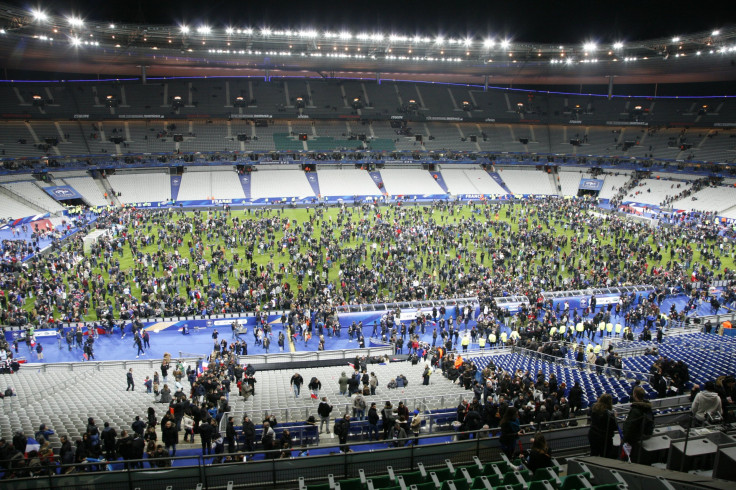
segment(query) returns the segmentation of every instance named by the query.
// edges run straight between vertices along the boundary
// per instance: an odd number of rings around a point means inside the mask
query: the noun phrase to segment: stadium
[[[1,4],[0,14],[0,309],[0,475],[6,488],[407,490],[497,489],[522,490],[733,488],[736,480],[736,337],[732,332],[736,302],[736,27],[603,39],[528,41],[510,35],[311,24],[284,20],[280,23],[133,22],[56,9]]]

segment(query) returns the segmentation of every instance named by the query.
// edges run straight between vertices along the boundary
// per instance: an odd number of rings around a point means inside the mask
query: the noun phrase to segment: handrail
[[[539,358],[544,361],[563,365],[572,368],[581,369],[584,367],[591,370],[601,370],[607,373],[618,373],[620,378],[622,376],[628,379],[644,379],[648,381],[650,374],[639,372],[629,369],[619,369],[606,365],[600,366],[586,362],[578,362],[565,357],[557,357],[523,348],[519,347],[513,347],[514,352],[531,357]]]

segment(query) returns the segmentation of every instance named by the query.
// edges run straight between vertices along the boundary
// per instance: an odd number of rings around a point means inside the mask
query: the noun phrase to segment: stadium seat
[[[489,490],[495,487],[490,482],[488,478],[483,475],[481,475],[474,478],[473,483],[471,486],[472,489],[478,489]]]
[[[593,488],[586,474],[576,474],[574,475],[569,475],[563,478],[561,483],[560,490],[577,490],[589,488]]]
[[[386,475],[382,475],[380,476],[372,476],[366,480],[372,483],[373,487],[377,489],[392,486],[396,483],[391,480],[390,476]]]
[[[351,479],[339,480],[341,490],[363,490],[364,486],[360,478],[355,478]]]
[[[441,490],[470,490],[471,486],[465,479],[457,479],[455,480],[446,480],[442,483]]]
[[[531,482],[528,487],[528,490],[554,490],[558,488],[547,480],[537,480]]]
[[[556,472],[551,468],[538,468],[532,477],[532,482],[539,481],[547,481],[554,484],[555,487],[558,487],[562,484]]]
[[[426,478],[422,475],[420,471],[415,471],[413,472],[403,473],[397,476],[397,480],[402,479],[404,483],[407,487],[414,484],[421,484],[426,482]]]

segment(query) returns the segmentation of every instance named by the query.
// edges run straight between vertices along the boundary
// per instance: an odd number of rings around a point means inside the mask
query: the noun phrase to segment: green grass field
[[[554,236],[566,236],[569,240],[561,252],[569,254],[571,250],[571,241],[574,236],[585,244],[592,233],[597,242],[602,245],[609,244],[617,246],[605,230],[594,230],[584,226],[575,230],[553,225],[538,222],[531,216],[527,226],[540,227]],[[452,212],[435,210],[432,215],[426,214],[425,218],[443,224],[457,224],[464,220],[485,220],[482,214],[473,214],[471,207],[465,206]],[[332,239],[338,240],[339,230],[335,227],[323,226],[323,223],[335,223],[341,211],[335,207],[321,211],[323,217],[314,221],[313,237],[319,238],[324,233],[329,233]],[[508,207],[502,207],[498,214],[492,213],[491,219],[510,224],[512,232],[518,232],[520,219],[525,208],[519,204]],[[317,212],[313,209],[266,210],[265,216],[284,218],[302,223],[314,218]],[[272,260],[277,269],[280,264],[288,264],[290,257],[286,251],[273,249],[270,253],[259,253],[257,242],[253,258],[257,265],[266,265]],[[126,245],[122,258],[116,253],[115,258],[120,261],[121,271],[132,271],[136,265],[130,246]],[[204,259],[211,260],[213,251],[225,247],[223,236],[213,238],[203,240],[205,246]],[[138,232],[148,235],[158,235],[159,226],[144,224],[135,229],[132,225],[127,228],[128,233]],[[662,246],[662,262],[654,263],[650,256],[647,260],[650,267],[668,264],[671,259],[669,248]],[[356,223],[365,217],[361,208],[348,208],[347,212],[350,220]],[[233,211],[228,220],[228,225],[232,225],[232,219],[237,217],[243,220],[255,219],[254,215],[243,211]],[[693,244],[693,260],[689,272],[695,264],[701,263],[701,244]],[[245,254],[245,247],[241,246],[235,249],[225,249],[225,259],[230,260],[236,252],[243,258]],[[338,262],[333,262],[328,271],[328,280],[335,281],[338,277]],[[181,256],[190,257],[187,242],[191,235],[185,235],[182,246],[178,249]],[[132,294],[140,299],[141,288],[132,281],[132,275],[128,275]],[[480,257],[480,249],[469,242],[470,257],[478,261]],[[734,267],[734,261],[732,257],[724,255],[721,269]],[[155,253],[160,245],[158,243],[140,248],[143,253]],[[352,239],[342,244],[343,249],[356,247],[361,240]],[[651,234],[644,239],[650,248],[656,248],[657,243]],[[93,304],[84,320],[97,320]],[[178,221],[183,216],[194,217],[193,211],[183,215],[172,213],[172,221]],[[485,253],[484,267],[492,267],[491,253]],[[277,243],[284,236],[283,229],[276,229],[274,235]],[[287,280],[294,289],[297,285],[295,277],[290,274]],[[102,272],[105,282],[109,280],[108,275],[99,267],[92,272],[97,273]],[[33,301],[26,301],[25,308],[30,312],[34,307]],[[535,260],[535,264],[541,264],[545,256],[540,253]],[[369,253],[365,265],[369,268],[373,267]],[[633,236],[628,239],[637,242],[645,237]],[[239,269],[247,268],[247,264],[241,260]],[[214,272],[211,281],[218,283],[217,276]],[[180,287],[180,294],[186,295],[185,287]],[[511,216],[506,216],[506,209],[511,210]],[[687,245],[682,238],[677,244]],[[563,277],[569,276],[569,270],[565,270]],[[585,249],[580,247],[578,255]],[[388,209],[382,208],[384,215]],[[424,272],[433,273],[425,268]],[[64,280],[68,285],[68,277]]]

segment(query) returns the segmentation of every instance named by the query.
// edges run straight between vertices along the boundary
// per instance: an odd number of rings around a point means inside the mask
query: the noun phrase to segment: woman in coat
[[[161,396],[159,400],[159,403],[163,403],[168,404],[172,401],[171,391],[166,383],[164,385],[161,391]]]
[[[588,437],[591,452],[591,456],[600,456],[609,458],[617,456],[613,450],[613,437],[618,428],[616,419],[612,409],[612,396],[609,394],[602,394],[596,403],[591,407],[591,419]]]
[[[518,444],[519,438],[523,433],[520,427],[520,423],[517,409],[514,407],[509,407],[506,410],[500,423],[501,433],[499,441],[502,449],[509,458],[512,458]]]

